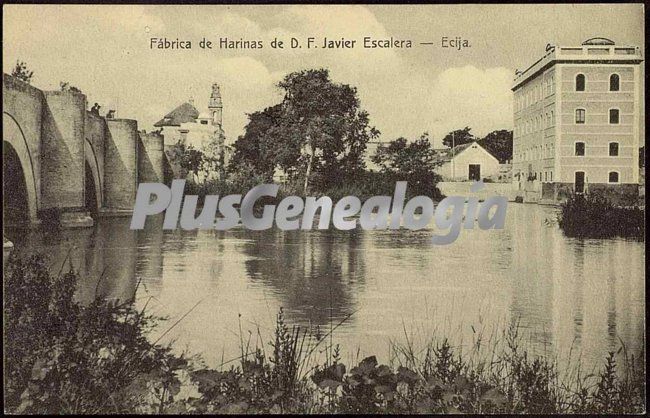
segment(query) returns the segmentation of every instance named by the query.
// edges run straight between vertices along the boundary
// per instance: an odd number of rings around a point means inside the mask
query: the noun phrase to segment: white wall
[[[480,173],[481,179],[499,174],[499,164],[498,160],[478,145],[475,144],[456,155],[453,161],[454,166],[452,171],[452,162],[446,162],[436,170],[444,179],[461,180],[469,180],[469,164],[480,164]]]
[[[506,196],[509,201],[514,201],[517,194],[516,186],[510,183],[484,183],[484,186],[479,192],[471,192],[471,182],[441,182],[436,185],[443,195],[450,196],[476,197],[481,201],[493,196]]]

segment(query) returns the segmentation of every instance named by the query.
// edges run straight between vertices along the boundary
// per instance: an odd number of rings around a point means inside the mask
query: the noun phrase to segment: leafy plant
[[[153,404],[151,396],[157,397],[158,409],[162,409],[176,395],[179,383],[175,373],[187,365],[187,359],[171,354],[171,348],[152,344],[147,338],[147,334],[155,324],[156,319],[136,310],[132,301],[112,301],[97,299],[87,306],[80,305],[73,298],[79,276],[71,267],[66,273],[51,276],[42,257],[34,256],[24,260],[13,257],[8,263],[5,278],[5,353],[6,375],[5,399],[8,410],[20,413],[96,413],[108,411],[119,413],[150,408]]]
[[[16,60],[16,64],[12,70],[11,75],[24,82],[30,85],[32,80],[34,72],[29,70],[26,63],[22,61]]]

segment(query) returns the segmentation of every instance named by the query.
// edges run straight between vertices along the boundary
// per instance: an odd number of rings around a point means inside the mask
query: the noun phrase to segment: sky
[[[598,36],[645,49],[643,4],[597,4],[545,5],[339,5],[247,6],[89,5],[3,5],[3,72],[10,73],[17,60],[25,61],[34,74],[32,85],[45,90],[56,90],[62,80],[81,89],[88,96],[89,108],[95,101],[102,105],[102,112],[116,108],[118,117],[136,119],[140,128],[149,130],[165,114],[191,97],[199,111],[206,110],[212,83],[220,83],[223,100],[224,129],[230,142],[243,132],[250,113],[280,102],[282,96],[277,84],[288,72],[311,68],[329,68],[333,81],[357,87],[362,107],[370,113],[371,124],[380,129],[382,142],[402,136],[413,140],[428,131],[437,147],[447,132],[469,126],[478,137],[496,129],[513,129],[511,83],[516,69],[525,69],[543,55],[546,45],[579,45],[586,39]],[[320,47],[323,37],[357,39],[356,49],[271,49],[268,44],[275,38],[287,40],[292,37],[303,40],[314,36]],[[199,49],[198,41],[204,37],[215,42],[222,38],[264,41],[264,49]],[[411,49],[365,49],[358,47],[364,38],[412,40]],[[192,50],[162,50],[149,48],[151,37],[192,41]],[[467,39],[472,47],[459,49],[441,47],[442,37]]]

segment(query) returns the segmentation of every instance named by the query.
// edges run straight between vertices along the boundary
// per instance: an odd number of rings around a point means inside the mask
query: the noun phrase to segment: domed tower
[[[222,126],[222,111],[223,107],[222,100],[220,92],[220,86],[215,82],[212,86],[212,91],[208,107],[209,111],[212,116],[212,125]]]

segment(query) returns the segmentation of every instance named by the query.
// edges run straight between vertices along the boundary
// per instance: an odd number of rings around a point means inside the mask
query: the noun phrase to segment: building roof
[[[155,127],[174,126],[179,126],[183,123],[188,122],[194,122],[198,118],[199,114],[198,110],[190,103],[187,102],[182,104],[164,116],[164,118],[154,124]]]
[[[476,142],[471,142],[455,146],[454,148],[449,148],[442,150],[437,153],[437,161],[443,162],[447,162],[469,147]]]
[[[582,64],[638,64],[643,61],[640,48],[635,46],[623,45],[619,45],[610,39],[597,37],[588,39],[579,46],[560,46],[548,45],[543,56],[523,71],[517,70],[515,73],[514,83],[511,90],[516,90],[527,82],[541,73],[551,66],[557,64],[577,63]]]
[[[436,161],[443,162],[443,163],[448,162],[470,147],[475,144],[486,152],[493,157],[496,158],[495,156],[482,146],[476,141],[465,143],[465,144],[458,145],[452,149],[452,148],[447,149],[444,151],[438,153]]]

